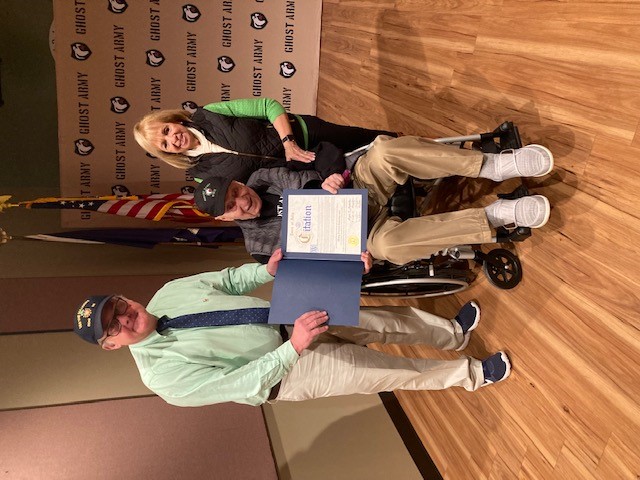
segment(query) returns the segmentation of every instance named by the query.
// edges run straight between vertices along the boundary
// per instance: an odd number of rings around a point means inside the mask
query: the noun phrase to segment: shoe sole
[[[532,228],[539,228],[545,225],[548,221],[550,217],[551,209],[549,200],[546,197],[542,195],[533,195],[532,198],[534,198],[538,197],[543,199],[545,206],[545,214],[544,219],[538,224],[534,225],[530,225],[527,227]]]
[[[497,382],[490,381],[486,381],[480,386],[482,387],[493,384],[498,383],[504,380],[510,376],[511,370],[511,364],[506,352],[502,351],[500,351],[495,353],[500,353],[500,357],[502,361],[506,364],[506,368],[505,373],[501,379],[496,381]]]
[[[478,304],[474,301],[468,302],[473,305],[476,310],[476,315],[473,323],[464,335],[464,339],[462,344],[457,348],[456,347],[455,351],[459,351],[463,350],[467,347],[470,340],[470,333],[475,330],[479,323],[480,317],[480,308]]]
[[[532,177],[541,177],[546,175],[552,171],[554,167],[554,157],[552,153],[548,148],[538,144],[531,144],[524,147],[525,148],[529,146],[539,148],[546,152],[549,156],[551,160],[549,169],[543,173],[537,174],[539,175],[535,175]]]

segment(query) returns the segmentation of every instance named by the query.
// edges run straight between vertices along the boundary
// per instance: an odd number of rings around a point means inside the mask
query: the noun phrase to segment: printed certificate
[[[285,190],[283,195],[284,199],[284,208],[282,228],[282,247],[286,258],[299,258],[333,260],[360,260],[360,254],[366,249],[367,217],[367,190],[347,189],[334,194],[321,190]]]

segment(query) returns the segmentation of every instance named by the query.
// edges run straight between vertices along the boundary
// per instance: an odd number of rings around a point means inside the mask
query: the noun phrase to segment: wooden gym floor
[[[640,216],[637,211],[640,164],[640,2],[608,1],[428,0],[367,1],[324,0],[318,115],[326,120],[434,137],[489,131],[506,119],[518,124],[525,143],[543,143],[555,153],[556,169],[550,176],[525,182],[535,192],[547,195],[553,206],[550,222],[527,241],[514,246],[524,265],[524,281],[511,292],[492,287],[482,274],[469,290],[451,297],[395,303],[418,305],[450,318],[466,300],[476,298],[482,306],[482,320],[465,353],[481,358],[499,349],[506,349],[513,362],[513,374],[506,382],[472,393],[459,389],[437,392],[397,392],[397,396],[443,476],[448,479],[536,478],[541,479],[640,479],[640,330]],[[487,204],[511,185],[473,180],[461,181],[450,207]],[[454,352],[437,352],[427,347],[380,347],[389,352],[443,358],[457,357]]]

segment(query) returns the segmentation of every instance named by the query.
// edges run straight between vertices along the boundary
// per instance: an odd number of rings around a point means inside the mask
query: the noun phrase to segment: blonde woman
[[[146,115],[134,126],[134,137],[144,150],[175,167],[187,170],[196,179],[214,175],[232,178],[241,182],[246,181],[251,173],[261,168],[266,168],[287,166],[294,169],[321,169],[314,166],[315,154],[312,150],[321,142],[330,142],[343,151],[349,151],[371,142],[379,135],[397,136],[397,133],[332,124],[314,116],[288,114],[280,103],[270,98],[242,99],[209,104],[197,109],[192,113],[186,110],[159,110]],[[324,176],[340,172],[341,165],[328,170]]]

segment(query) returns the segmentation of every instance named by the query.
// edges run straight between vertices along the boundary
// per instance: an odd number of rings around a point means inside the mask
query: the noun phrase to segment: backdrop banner
[[[56,63],[61,191],[63,197],[126,195],[130,192],[154,194],[187,193],[193,189],[193,180],[182,171],[146,155],[133,138],[132,127],[143,115],[152,110],[171,108],[191,109],[214,102],[242,98],[271,97],[281,102],[289,112],[314,115],[316,106],[322,0],[203,0],[187,3],[183,0],[55,0],[51,42]],[[119,226],[140,227],[141,220],[102,215],[87,211],[64,211],[62,218],[63,227],[102,227]]]

